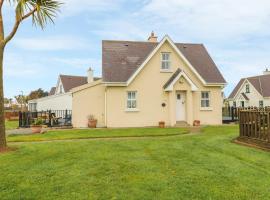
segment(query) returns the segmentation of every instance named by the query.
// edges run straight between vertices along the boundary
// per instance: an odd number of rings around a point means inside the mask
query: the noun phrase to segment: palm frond
[[[14,3],[16,6],[16,17],[17,19],[21,19],[27,14],[34,10],[36,11],[32,14],[32,21],[35,26],[39,26],[43,29],[49,23],[54,23],[54,20],[59,12],[60,12],[60,8],[63,3],[57,0],[9,0],[10,3]]]

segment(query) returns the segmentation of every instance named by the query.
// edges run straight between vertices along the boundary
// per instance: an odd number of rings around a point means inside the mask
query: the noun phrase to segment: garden
[[[270,157],[268,152],[257,149],[239,145],[231,141],[239,135],[238,126],[210,126],[202,129],[200,133],[187,133],[187,129],[177,128],[159,129],[155,128],[129,129],[111,129],[51,131],[43,135],[8,136],[9,145],[14,150],[0,155],[0,169],[3,173],[0,177],[0,199],[7,199],[147,199],[269,199],[270,169]]]

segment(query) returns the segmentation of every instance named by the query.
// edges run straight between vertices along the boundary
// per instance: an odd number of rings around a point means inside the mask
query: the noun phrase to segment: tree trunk
[[[3,83],[3,63],[4,51],[4,47],[0,47],[0,150],[3,149],[5,149],[7,146],[6,140],[5,127],[4,107],[4,94]]]

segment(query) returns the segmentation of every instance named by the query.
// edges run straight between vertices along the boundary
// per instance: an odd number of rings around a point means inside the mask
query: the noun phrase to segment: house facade
[[[169,36],[165,36],[159,43],[157,37],[152,33],[147,42],[119,41],[103,41],[102,46],[102,79],[73,89],[72,92],[73,127],[87,127],[87,116],[94,115],[98,122],[98,126],[103,127],[136,127],[157,126],[159,121],[164,121],[167,126],[173,126],[184,123],[192,125],[195,120],[200,120],[202,124],[222,124],[222,105],[223,101],[222,90],[226,84],[226,82],[205,48],[202,44],[192,44],[174,43]]]
[[[228,98],[230,106],[239,107],[261,107],[270,106],[270,71],[267,69],[263,74],[264,75],[251,77],[241,79],[232,92]]]
[[[79,76],[63,75],[59,75],[56,86],[51,88],[50,93],[49,91],[49,96],[37,99],[32,100],[28,102],[28,110],[31,111],[36,111],[57,110],[72,110],[72,96],[71,89],[88,83],[98,79],[93,77],[93,72],[91,68],[88,71],[88,76]]]

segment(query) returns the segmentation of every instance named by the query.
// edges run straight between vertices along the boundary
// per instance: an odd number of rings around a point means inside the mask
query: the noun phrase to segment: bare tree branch
[[[4,45],[5,45],[13,38],[17,31],[21,22],[32,15],[38,10],[36,8],[32,10],[27,14],[25,15],[20,18],[16,18],[16,21],[11,32],[10,33],[4,40]]]

